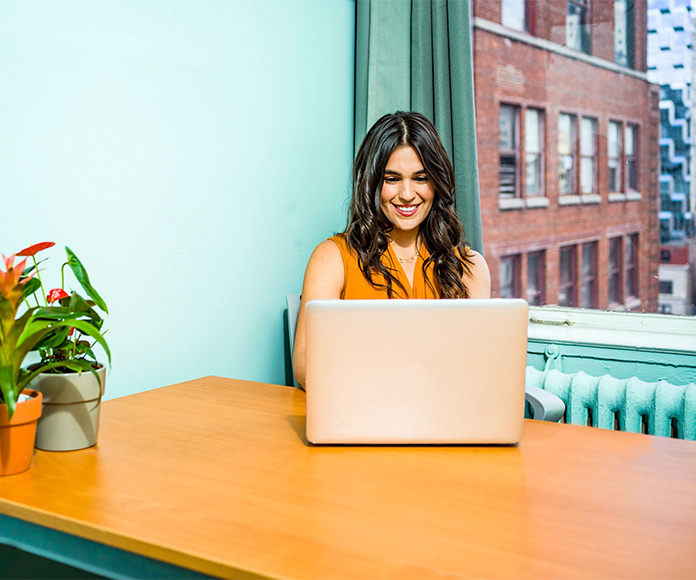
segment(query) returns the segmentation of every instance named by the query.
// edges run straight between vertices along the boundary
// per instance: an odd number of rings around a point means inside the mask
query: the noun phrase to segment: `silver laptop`
[[[308,302],[306,313],[306,345],[307,439],[315,444],[514,444],[520,441],[523,426],[528,312],[528,303],[520,299],[463,300],[320,300]]]

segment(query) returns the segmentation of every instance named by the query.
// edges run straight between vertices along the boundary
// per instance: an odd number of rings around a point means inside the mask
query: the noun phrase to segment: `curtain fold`
[[[434,122],[453,163],[457,187],[456,198],[457,213],[465,229],[465,239],[475,250],[482,251],[482,242],[478,179],[473,78],[473,56],[470,0],[356,0],[355,143],[356,152],[368,128],[382,115],[399,110],[411,110],[423,113]]]

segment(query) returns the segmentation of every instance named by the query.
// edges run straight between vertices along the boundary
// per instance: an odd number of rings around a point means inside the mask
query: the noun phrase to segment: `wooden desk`
[[[304,440],[305,393],[291,388],[210,377],[103,403],[100,443],[93,449],[67,453],[36,452],[32,469],[23,475],[0,478],[0,513],[208,574],[226,577],[345,578],[696,578],[696,443],[580,427],[527,421],[520,447],[311,447]]]

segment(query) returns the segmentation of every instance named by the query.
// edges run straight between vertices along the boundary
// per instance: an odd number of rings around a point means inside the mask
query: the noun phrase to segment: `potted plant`
[[[105,366],[98,361],[92,349],[95,343],[101,344],[110,362],[110,352],[102,331],[103,319],[97,308],[108,315],[108,309],[104,301],[92,285],[85,267],[70,248],[66,247],[66,261],[61,268],[61,286],[45,292],[35,254],[53,242],[44,242],[18,252],[19,256],[31,257],[36,275],[32,297],[36,304],[32,309],[28,328],[35,326],[48,329],[31,349],[38,353],[41,361],[27,367],[32,376],[31,387],[43,394],[43,412],[37,426],[36,447],[44,450],[67,451],[90,447],[97,442],[100,404],[105,382]],[[88,298],[84,298],[76,290],[69,293],[65,290],[65,274],[67,266]]]
[[[23,367],[26,357],[46,338],[57,331],[74,327],[103,342],[101,335],[96,336],[92,328],[73,313],[51,320],[34,317],[40,307],[28,305],[28,300],[41,286],[36,276],[36,261],[34,267],[26,268],[26,259],[15,265],[16,254],[9,257],[3,255],[0,267],[0,475],[8,475],[26,471],[31,465],[35,440],[37,421],[42,411],[42,393],[27,388],[31,381],[43,371],[52,368],[51,363],[39,363],[30,369]],[[23,253],[31,256],[55,244],[46,242],[26,249]]]

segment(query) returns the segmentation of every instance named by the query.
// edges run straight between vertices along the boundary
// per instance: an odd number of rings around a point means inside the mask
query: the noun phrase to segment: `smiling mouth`
[[[409,217],[415,214],[421,204],[404,205],[400,205],[392,204],[395,209],[396,209],[397,213],[405,217]]]

